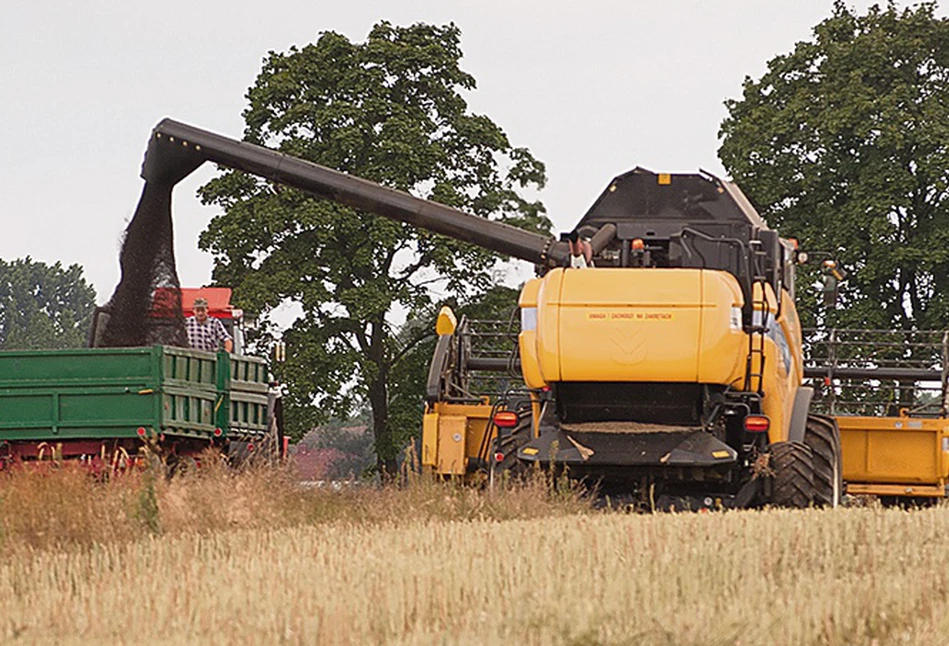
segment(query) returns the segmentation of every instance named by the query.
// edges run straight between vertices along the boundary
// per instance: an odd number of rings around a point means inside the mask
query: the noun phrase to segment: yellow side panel
[[[518,304],[522,313],[522,330],[519,335],[518,344],[523,376],[527,387],[538,389],[548,385],[541,370],[536,341],[537,335],[536,324],[537,326],[538,298],[540,289],[544,282],[542,278],[535,278],[526,282],[519,295]]]
[[[537,294],[537,358],[541,375],[545,382],[561,381],[561,369],[559,347],[560,304],[560,293],[565,269],[554,269],[546,274],[542,281]]]
[[[800,333],[796,313],[788,293],[784,293],[781,315],[776,321],[774,317],[777,310],[777,299],[771,286],[766,284],[764,297],[769,311],[767,318],[769,330],[764,342],[765,358],[764,381],[763,412],[772,420],[768,438],[772,442],[787,441],[789,433],[789,427],[793,411],[794,401],[802,380],[802,359],[800,353]],[[756,285],[756,299],[761,300],[760,286]],[[759,370],[756,357],[751,371],[755,372]],[[782,339],[784,350],[780,348],[774,339]],[[758,380],[754,379],[751,384],[753,389],[758,387]]]
[[[422,449],[421,462],[422,466],[434,467],[437,463],[438,444],[438,432],[439,416],[437,412],[427,412],[423,415]]]
[[[791,385],[796,376],[785,368],[784,360],[774,341],[766,337],[765,347],[764,395],[762,401],[762,411],[770,420],[769,438],[770,442],[779,442],[788,440],[790,419],[793,409],[794,398],[797,391],[798,384]],[[752,383],[753,388],[757,388],[757,378]]]
[[[423,467],[432,467],[434,472],[441,475],[466,475],[469,458],[477,457],[480,449],[485,445],[492,408],[490,401],[486,397],[481,403],[460,404],[437,402],[428,407],[423,418],[422,453],[421,459]]]
[[[944,419],[837,417],[841,434],[843,478],[848,482],[863,483],[915,484],[945,484],[949,464],[949,422]]]
[[[536,331],[532,330],[520,332],[518,340],[522,374],[528,388],[539,389],[548,385],[543,376],[537,354]]]
[[[563,381],[654,381],[695,382],[698,377],[698,348],[700,333],[702,298],[701,270],[672,269],[604,269],[560,270],[561,282],[559,308],[549,300],[545,302],[543,289],[540,307],[546,316],[548,309],[559,309],[559,326],[540,326],[538,342],[541,357],[560,351],[559,379]],[[544,366],[544,376],[550,379]]]
[[[467,459],[478,457],[478,453],[482,446],[482,442],[487,431],[488,425],[488,419],[491,407],[487,407],[487,414],[476,417],[468,417],[466,425],[465,455],[467,464]]]
[[[782,313],[781,322],[784,327],[790,347],[793,365],[792,370],[795,374],[795,383],[801,383],[803,376],[803,365],[802,361],[803,353],[802,335],[799,317],[794,303],[787,292],[784,292],[784,296],[782,304]]]
[[[439,473],[449,475],[461,475],[465,473],[467,464],[465,446],[467,418],[462,416],[454,416],[442,415],[439,420],[438,427],[438,452],[436,469]]]
[[[541,286],[544,282],[542,278],[535,278],[526,281],[520,292],[518,302],[518,306],[522,308],[529,307],[537,307],[538,296]]]
[[[742,329],[741,310],[744,301],[740,287],[734,277],[723,272],[702,272],[702,289],[705,306],[701,313],[701,351],[699,355],[698,381],[702,383],[717,384],[738,384],[743,379],[747,352],[748,338]]]

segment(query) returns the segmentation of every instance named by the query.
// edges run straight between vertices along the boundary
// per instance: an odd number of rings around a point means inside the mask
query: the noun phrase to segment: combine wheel
[[[770,445],[770,466],[773,472],[771,503],[777,506],[795,508],[806,508],[814,501],[815,485],[813,455],[811,448],[805,444],[794,442],[781,442]]]
[[[491,443],[491,462],[489,470],[489,482],[493,485],[500,474],[505,473],[512,477],[522,476],[526,471],[526,466],[517,459],[517,451],[532,439],[531,435],[532,423],[529,416],[501,440],[500,448],[497,441]],[[501,460],[497,460],[498,453],[503,456]]]
[[[834,508],[840,504],[843,490],[839,428],[834,418],[821,415],[808,415],[804,439],[804,443],[811,448],[813,455],[814,477],[814,504],[820,506]]]

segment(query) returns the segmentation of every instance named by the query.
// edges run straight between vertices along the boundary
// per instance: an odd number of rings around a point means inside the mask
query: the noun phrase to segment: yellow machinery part
[[[535,438],[539,437],[540,433],[540,423],[543,416],[543,402],[539,393],[533,390],[530,395],[531,399],[532,417],[532,437]]]
[[[903,485],[881,484],[848,483],[847,488],[847,493],[854,495],[897,496],[908,496],[934,498],[946,496],[946,489],[944,485]]]
[[[854,493],[875,493],[879,495],[906,495],[906,488],[914,488],[912,495],[924,496],[925,486],[944,493],[949,471],[949,419],[925,419],[904,417],[890,418],[843,416],[837,418],[841,436],[843,479],[848,482],[848,490]]]
[[[560,270],[559,293],[542,289],[540,307],[541,312],[557,311],[558,326],[552,335],[545,326],[538,331],[542,374],[557,371],[561,381],[616,381],[695,382],[698,377],[701,308],[701,271],[655,269],[638,271],[598,269],[594,270]],[[556,354],[556,368],[549,366],[552,354]]]
[[[743,295],[735,277],[719,270],[647,268],[638,270],[601,268],[593,269],[556,269],[525,284],[519,302],[522,312],[522,330],[518,341],[525,385],[536,390],[558,381],[683,382],[717,384],[743,389],[749,338],[742,326]],[[785,292],[779,319],[773,319],[779,308],[772,287],[756,285],[756,302],[767,304],[769,325],[782,336],[789,352],[783,353],[770,335],[764,341],[763,412],[772,420],[768,438],[773,442],[786,440],[795,396],[802,380],[800,324],[791,297]],[[758,388],[757,378],[751,387]]]
[[[786,393],[782,391],[785,434],[779,440],[775,439],[771,441],[782,441],[787,439],[787,429],[790,423],[796,395],[803,382],[804,376],[802,330],[793,297],[785,290],[782,301],[781,314],[776,322],[781,326],[785,339],[789,343],[791,363],[783,377],[777,378],[789,388]]]
[[[423,419],[422,454],[422,466],[439,475],[452,476],[461,476],[466,475],[469,459],[477,457],[485,439],[485,435],[488,431],[492,406],[486,399],[478,404],[456,404],[444,402],[437,402],[428,406]]]
[[[697,379],[698,383],[721,384],[729,384],[743,374],[747,349],[747,337],[741,329],[740,320],[740,311],[743,300],[740,288],[736,281],[728,279],[719,272],[703,271],[701,277],[701,299],[704,305],[701,310],[700,340],[702,345],[700,353],[705,359],[699,362]]]
[[[734,317],[742,304],[740,288],[728,272],[693,269],[648,269],[636,270],[603,268],[590,270],[556,269],[545,275],[537,297],[536,361],[542,381],[613,381],[733,383],[743,376],[747,337]],[[534,381],[537,375],[529,364],[524,375]]]
[[[519,295],[518,302],[518,307],[522,309],[536,308],[537,304],[539,291],[543,282],[543,278],[534,278],[525,282]]]
[[[768,314],[767,321],[769,330],[764,341],[765,360],[762,405],[762,412],[770,418],[769,439],[771,443],[782,442],[788,439],[795,398],[803,378],[803,367],[800,350],[802,344],[800,324],[793,302],[788,293],[784,292],[780,313],[775,295],[770,285],[766,285],[763,299],[760,284],[755,284],[756,310],[761,307],[756,303],[767,303]],[[775,340],[780,337],[787,346],[787,352],[782,352]],[[758,387],[758,379],[753,379],[751,385],[754,390]],[[759,370],[754,359],[752,367],[753,372]]]
[[[549,385],[541,372],[537,355],[536,330],[526,330],[519,333],[518,342],[522,373],[526,386],[531,389],[541,389]]]
[[[560,309],[559,304],[561,287],[565,271],[561,269],[555,269],[545,275],[539,287],[537,298],[536,329],[536,354],[538,369],[542,378],[546,383],[561,381],[559,348],[554,340],[558,338],[560,326]]]
[[[436,323],[436,332],[439,336],[450,335],[454,333],[457,326],[457,320],[455,315],[451,308],[447,306],[443,306],[439,312]]]
[[[526,282],[520,293],[518,303],[521,313],[521,331],[518,338],[519,356],[521,362],[523,378],[527,387],[533,389],[540,389],[549,386],[540,370],[540,365],[537,352],[538,294],[544,279],[536,278]]]

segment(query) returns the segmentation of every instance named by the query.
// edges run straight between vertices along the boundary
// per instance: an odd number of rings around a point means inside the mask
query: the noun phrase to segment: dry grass
[[[403,487],[362,486],[336,491],[301,487],[290,469],[264,468],[238,472],[214,464],[195,476],[169,480],[144,472],[129,473],[104,483],[78,468],[51,468],[40,471],[0,473],[0,558],[26,550],[55,549],[139,540],[147,537],[210,533],[231,529],[266,529],[328,523],[389,524],[434,520],[509,520],[575,513],[588,509],[577,490],[551,491],[542,477],[516,486],[506,486],[498,490],[480,490],[455,484],[438,483],[416,477]]]
[[[47,531],[72,536],[66,548],[35,550],[58,543],[38,532],[39,522],[7,534],[7,558],[0,563],[0,640],[34,643],[124,642],[161,643],[496,644],[942,644],[949,629],[949,509],[943,507],[911,512],[867,508],[826,511],[643,515],[579,513],[576,500],[548,498],[543,491],[510,491],[500,496],[424,484],[402,491],[309,492],[252,479],[266,476],[252,473],[224,488],[212,478],[154,486],[163,535],[153,535],[135,511],[143,500],[133,481],[96,490],[116,519],[117,540],[84,538],[76,517]],[[268,509],[247,488],[276,487],[284,495]],[[9,524],[11,481],[0,485],[0,518]],[[40,499],[60,504],[41,484],[23,486]],[[195,512],[191,505],[214,503],[221,508]],[[100,508],[86,501],[80,511],[97,514]],[[231,495],[249,507],[230,507]],[[264,527],[277,518],[281,528]]]

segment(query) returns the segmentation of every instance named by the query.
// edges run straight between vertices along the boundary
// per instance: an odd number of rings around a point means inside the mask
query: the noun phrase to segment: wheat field
[[[284,489],[285,500],[253,509],[253,492],[287,486],[273,481],[205,478],[183,483],[93,485],[66,476],[43,483],[0,484],[0,641],[15,643],[571,644],[943,644],[949,641],[949,507],[904,511],[873,507],[827,510],[642,515],[594,512],[574,497],[536,491],[481,492],[430,484],[406,490],[368,490],[338,494]],[[238,512],[222,499],[217,510],[189,515],[182,510],[222,487],[255,513]],[[91,529],[101,508],[90,496],[97,497],[111,517],[112,536]],[[35,517],[17,525],[11,514],[30,493]],[[61,499],[79,498],[82,504],[60,509],[52,492],[67,481],[72,487]],[[44,535],[38,503],[64,517]],[[158,522],[143,515],[150,489]],[[90,523],[69,517],[74,508]]]

